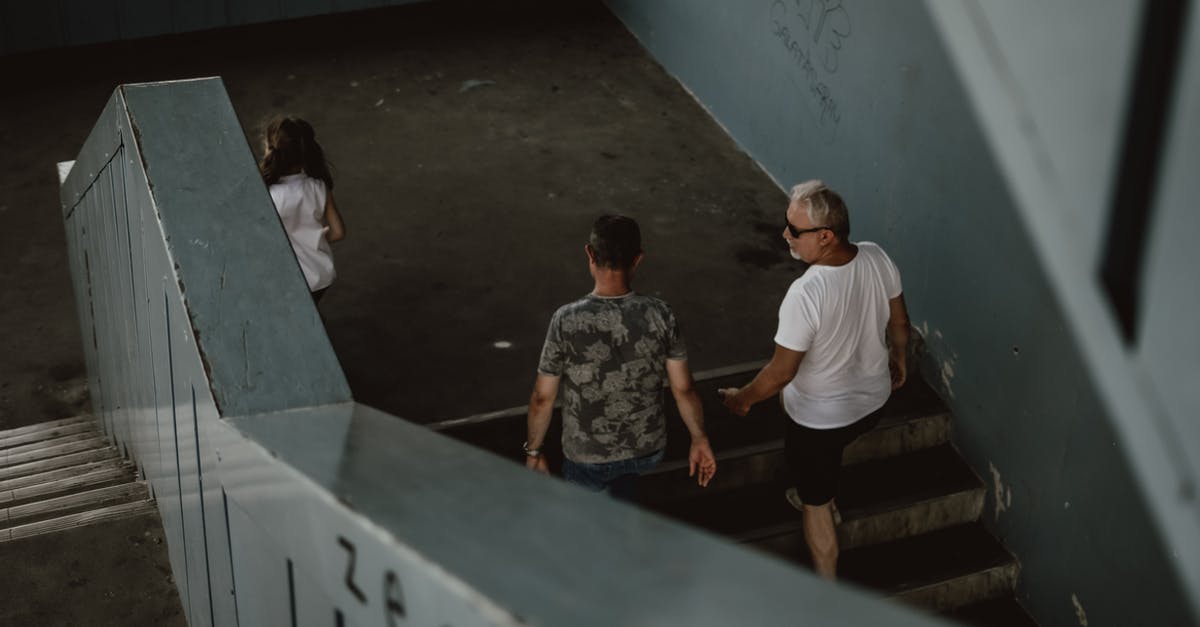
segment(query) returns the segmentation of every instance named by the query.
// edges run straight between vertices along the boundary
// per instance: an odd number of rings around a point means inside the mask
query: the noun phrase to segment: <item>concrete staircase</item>
[[[913,381],[890,399],[878,426],[847,448],[837,503],[841,518],[838,531],[841,548],[839,577],[890,597],[969,625],[1036,625],[1013,597],[1020,564],[980,523],[986,485],[961,457],[950,440],[952,418],[936,395],[922,381]],[[704,403],[708,432],[718,456],[718,474],[704,490],[687,477],[688,437],[670,402],[668,447],[665,461],[641,483],[641,503],[646,508],[805,566],[810,560],[802,535],[800,514],[785,500],[783,436],[786,417],[777,402],[763,402],[744,418],[733,417],[721,407],[715,389],[745,384],[753,373],[718,374],[696,384]],[[524,432],[524,415],[513,410],[484,421],[450,425],[440,431],[519,462],[523,460],[519,445]],[[557,414],[546,444],[552,467],[561,462],[560,425]]]
[[[84,416],[52,421],[0,432],[0,543],[67,529],[154,512],[155,506],[143,481],[137,480],[135,470],[99,430],[93,418]]]

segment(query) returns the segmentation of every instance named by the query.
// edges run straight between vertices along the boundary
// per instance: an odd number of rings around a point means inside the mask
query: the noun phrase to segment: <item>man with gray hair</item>
[[[773,357],[747,386],[719,390],[728,409],[744,417],[752,405],[778,394],[790,419],[785,440],[785,454],[794,484],[785,494],[789,502],[802,512],[804,534],[818,575],[835,579],[838,551],[833,504],[844,447],[878,423],[879,410],[894,390],[904,385],[909,324],[898,269],[881,247],[871,242],[849,242],[849,215],[841,197],[817,179],[794,186],[786,213],[783,235],[793,257],[810,265],[791,285],[781,304]]]

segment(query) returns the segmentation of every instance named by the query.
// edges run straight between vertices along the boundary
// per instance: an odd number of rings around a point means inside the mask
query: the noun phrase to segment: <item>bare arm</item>
[[[909,339],[909,330],[910,324],[903,296],[902,294],[889,300],[890,315],[886,332],[889,345],[889,362],[893,391],[903,386],[907,377],[907,347]]]
[[[687,360],[677,360],[667,359],[667,372],[672,393],[676,401],[679,412],[691,436],[691,446],[689,454],[689,476],[697,476],[698,485],[707,486],[716,472],[716,461],[704,428],[703,409],[702,404],[694,389]]]
[[[538,373],[530,400],[527,421],[527,429],[526,448],[531,449],[541,449],[552,418],[553,408],[560,382],[560,377]],[[526,456],[526,467],[542,472],[548,472],[548,466],[544,455]]]
[[[676,401],[681,416],[693,440],[707,437],[704,428],[702,404],[694,389],[691,374],[686,360],[669,360],[667,362],[667,371],[672,393]]]
[[[776,395],[795,377],[805,352],[787,349],[777,344],[772,358],[749,384],[739,389],[727,388],[718,391],[724,399],[724,403],[733,413],[743,416],[747,414],[752,405]]]
[[[324,216],[328,225],[327,240],[332,243],[344,239],[345,235],[345,226],[336,204],[332,190],[327,190],[326,196]]]

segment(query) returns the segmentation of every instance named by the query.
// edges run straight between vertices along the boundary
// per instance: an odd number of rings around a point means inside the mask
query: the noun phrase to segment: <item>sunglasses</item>
[[[785,217],[785,224],[788,231],[793,238],[798,238],[805,233],[816,232],[822,230],[833,230],[829,227],[825,226],[820,226],[803,229],[799,229],[792,225]]]

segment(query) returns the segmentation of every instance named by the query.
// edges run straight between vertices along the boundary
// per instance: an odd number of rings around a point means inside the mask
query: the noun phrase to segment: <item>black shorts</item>
[[[878,410],[849,425],[833,429],[814,429],[800,425],[784,415],[788,425],[785,437],[785,457],[790,473],[790,478],[794,483],[801,500],[807,505],[824,505],[834,498],[840,473],[844,448],[860,436],[874,428],[882,416],[882,411]]]

